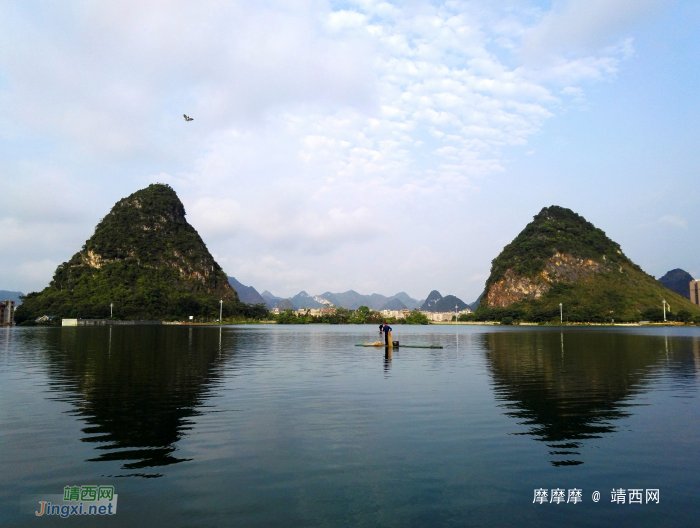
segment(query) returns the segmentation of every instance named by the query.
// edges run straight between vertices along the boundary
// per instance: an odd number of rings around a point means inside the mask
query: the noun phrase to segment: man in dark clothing
[[[380,333],[383,332],[383,324],[381,324],[380,323],[379,328]]]
[[[391,333],[392,329],[389,325],[385,322],[382,328],[383,333],[384,331],[385,339],[385,344],[386,346],[390,346]]]

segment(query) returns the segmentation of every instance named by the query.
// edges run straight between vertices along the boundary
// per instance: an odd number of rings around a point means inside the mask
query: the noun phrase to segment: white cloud
[[[524,57],[531,62],[540,63],[555,57],[574,55],[579,56],[596,55],[603,49],[617,44],[624,39],[623,35],[637,22],[653,13],[659,7],[670,2],[666,0],[566,0],[555,2],[552,10],[546,13],[538,24],[528,30],[524,39],[522,48]],[[629,50],[629,46],[625,44],[625,49]]]
[[[407,280],[440,252],[433,247],[414,255],[414,233],[426,228],[426,206],[456,210],[462,197],[478,193],[483,180],[505,172],[506,149],[525,147],[567,99],[580,104],[590,83],[613,78],[621,61],[631,53],[628,24],[652,9],[657,2],[610,0],[610,13],[596,0],[587,12],[584,3],[571,0],[544,14],[532,5],[484,2],[406,3],[356,1],[336,10],[324,0],[192,3],[124,0],[117,8],[105,3],[35,4],[28,2],[0,5],[0,141],[8,159],[1,175],[0,222],[10,226],[3,240],[16,262],[61,261],[78,249],[100,216],[118,199],[155,180],[170,183],[180,193],[192,222],[233,276],[237,269],[279,277],[280,285],[310,279],[321,268],[320,282],[360,273],[355,254],[376,254],[378,240],[399,257],[383,259],[372,265],[382,273],[393,270]],[[0,269],[7,270],[8,257],[3,257]],[[415,255],[411,266],[400,259]],[[185,124],[182,112],[195,118]],[[38,288],[51,276],[33,283]],[[304,258],[316,259],[312,269]],[[445,206],[443,196],[455,201]]]
[[[659,218],[659,223],[669,226],[685,229],[687,228],[687,222],[683,219],[677,215],[666,215]]]

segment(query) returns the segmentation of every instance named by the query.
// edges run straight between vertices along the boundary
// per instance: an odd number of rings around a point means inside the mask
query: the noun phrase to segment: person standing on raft
[[[391,335],[392,328],[391,328],[385,321],[382,329],[384,333],[385,337],[385,346],[392,346]]]

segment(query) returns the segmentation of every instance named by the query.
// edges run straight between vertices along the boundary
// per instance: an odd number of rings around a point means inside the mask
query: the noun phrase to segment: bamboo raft
[[[435,349],[442,349],[444,346],[430,345],[397,345],[391,347],[396,348],[414,348]],[[357,344],[354,346],[369,347],[385,347],[389,345],[379,342],[374,343],[365,343]]]

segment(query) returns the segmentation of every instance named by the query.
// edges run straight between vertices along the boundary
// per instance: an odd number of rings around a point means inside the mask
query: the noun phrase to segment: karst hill
[[[230,311],[231,305],[240,302],[236,292],[229,284],[226,274],[213,258],[198,233],[186,220],[184,206],[173,189],[166,184],[153,184],[119,201],[97,226],[93,235],[71,259],[58,266],[52,281],[43,291],[28,294],[16,314],[17,321],[22,322],[46,314],[62,317],[108,317],[112,303],[115,316],[126,319],[152,319],[218,315],[220,299],[224,301],[225,311]]]
[[[571,210],[556,206],[543,209],[503,251],[494,259],[477,314],[482,318],[501,319],[505,317],[533,321],[559,320],[559,302],[563,305],[564,320],[572,322],[608,322],[639,321],[661,309],[663,299],[670,303],[674,314],[680,312],[696,316],[700,314],[698,307],[666,288],[629,259],[622,251],[619,245],[607,237],[604,232]]]

